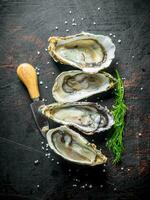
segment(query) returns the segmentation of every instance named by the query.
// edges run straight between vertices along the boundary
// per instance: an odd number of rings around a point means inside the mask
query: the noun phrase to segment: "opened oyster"
[[[63,37],[50,37],[48,41],[49,41],[49,45],[48,50],[53,59],[57,62],[58,61],[63,64],[67,64],[78,68],[88,73],[96,73],[101,70],[108,67],[115,56],[115,46],[111,39],[107,36],[101,35],[96,35],[84,32],[82,32],[79,34]]]
[[[109,74],[104,72],[95,74],[88,74],[82,71],[78,70],[72,70],[74,71],[70,71],[62,72],[56,79],[52,90],[53,96],[57,102],[70,102],[77,101],[82,99],[93,95],[99,93],[101,93],[108,90],[113,87],[115,83],[115,79]]]
[[[98,104],[89,102],[77,102],[73,103],[54,103],[46,106],[46,105],[40,107],[39,111],[44,115],[49,118],[61,124],[67,125],[69,126],[73,126],[88,135],[92,135],[96,132],[100,132],[109,129],[114,124],[114,120],[108,109],[105,106],[105,108]]]
[[[93,166],[101,164],[106,163],[107,159],[107,157],[102,154],[100,150],[96,149],[96,145],[88,142],[87,140],[78,133],[69,128],[65,126],[61,126],[61,127],[49,130],[46,135],[47,137],[48,143],[51,149],[53,149],[55,153],[56,153],[65,159],[77,164],[88,165]]]

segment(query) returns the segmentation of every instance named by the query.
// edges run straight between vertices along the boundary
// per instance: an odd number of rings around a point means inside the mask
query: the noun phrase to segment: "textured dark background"
[[[150,156],[150,92],[149,88],[150,82],[150,39],[150,0],[140,0],[7,0],[1,0],[0,3],[0,199],[8,200],[41,200],[96,200],[100,199],[109,200],[139,200],[144,199],[144,195],[149,192]],[[124,140],[125,149],[121,164],[114,167],[111,163],[113,157],[105,147],[105,139],[107,133],[100,134],[87,138],[90,140],[94,139],[96,144],[101,146],[104,152],[109,158],[107,166],[103,166],[92,168],[88,168],[72,165],[51,152],[51,159],[46,158],[45,153],[41,148],[41,141],[44,141],[39,133],[34,122],[29,105],[31,101],[26,90],[16,76],[16,69],[18,65],[23,62],[28,62],[40,68],[40,73],[39,80],[43,80],[44,84],[40,86],[41,97],[49,99],[46,103],[54,102],[51,92],[51,89],[55,78],[61,71],[73,68],[54,63],[45,50],[47,47],[47,40],[50,35],[66,35],[80,32],[81,30],[99,34],[109,35],[110,32],[117,36],[113,40],[117,47],[115,60],[113,62],[109,71],[113,72],[116,67],[125,79],[126,102],[128,107]],[[110,93],[106,95],[99,95],[105,101],[101,104],[110,106],[113,101],[113,95]],[[71,21],[74,17],[78,26],[72,26]],[[98,95],[88,101],[97,101]],[[34,161],[38,159],[40,163],[35,166]],[[118,38],[122,40],[121,44],[117,43]],[[65,20],[68,20],[68,25],[64,25]],[[51,127],[57,126],[51,122]],[[49,89],[45,89],[45,85],[48,85]],[[57,25],[59,30],[54,30]],[[100,12],[96,9],[100,7]],[[72,14],[68,14],[71,9]],[[69,29],[68,34],[65,29]],[[39,56],[36,51],[40,51]],[[77,187],[72,186],[77,183]],[[82,16],[86,19],[81,20]],[[92,24],[95,20],[96,25]],[[80,182],[75,181],[79,178]],[[86,184],[85,188],[81,187]],[[50,160],[54,157],[54,161]],[[88,187],[92,184],[92,188]],[[103,184],[103,188],[99,187]]]

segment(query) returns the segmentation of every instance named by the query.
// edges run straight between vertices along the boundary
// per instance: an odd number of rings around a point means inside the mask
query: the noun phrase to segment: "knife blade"
[[[17,74],[20,80],[23,82],[27,89],[31,98],[33,101],[30,105],[33,116],[36,124],[41,134],[45,137],[46,135],[46,133],[49,129],[49,124],[47,119],[41,115],[42,114],[38,111],[41,106],[45,105],[43,101],[40,100],[40,95],[38,85],[38,81],[36,72],[34,68],[31,64],[25,63],[21,63],[17,68]]]

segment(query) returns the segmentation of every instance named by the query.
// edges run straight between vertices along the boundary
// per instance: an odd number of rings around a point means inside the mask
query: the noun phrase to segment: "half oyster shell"
[[[112,60],[115,56],[115,46],[111,39],[107,36],[101,35],[97,35],[84,32],[82,32],[79,34],[63,37],[56,37],[54,36],[49,38],[49,43],[48,50],[53,59],[57,62],[59,62],[63,64],[67,64],[78,68],[88,73],[96,73],[101,70],[107,68],[111,64]]]
[[[40,107],[39,110],[42,114],[51,119],[61,124],[72,126],[78,129],[84,133],[88,135],[91,135],[95,133],[95,132],[99,132],[104,131],[111,128],[114,123],[114,120],[108,109],[101,106],[100,104],[88,102],[76,102],[74,103],[54,103],[46,106],[46,105]]]
[[[61,126],[61,127],[49,130],[47,133],[46,138],[47,136],[48,143],[51,149],[56,153],[65,159],[72,162],[77,164],[93,166],[101,164],[106,163],[107,159],[107,157],[102,154],[100,150],[96,149],[96,145],[92,143],[90,143],[83,137],[80,134],[65,126]]]
[[[114,86],[115,84],[115,79],[108,73],[103,72],[101,73],[93,74],[89,74],[79,70],[71,70],[73,71],[69,71],[63,72],[59,75],[57,77],[54,84],[52,91],[53,96],[57,102],[72,102],[77,101],[82,99],[93,95],[99,93],[101,93],[108,90]]]

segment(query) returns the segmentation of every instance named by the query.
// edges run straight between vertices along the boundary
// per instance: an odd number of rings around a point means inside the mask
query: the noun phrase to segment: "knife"
[[[33,115],[34,118],[37,126],[41,134],[45,137],[46,135],[46,133],[49,129],[49,124],[47,119],[42,116],[38,110],[40,109],[38,108],[45,105],[43,101],[40,100],[40,95],[38,85],[38,81],[36,72],[34,68],[31,64],[25,63],[21,63],[17,68],[17,74],[20,80],[23,82],[27,89],[29,93],[30,97],[33,101],[30,105]]]

